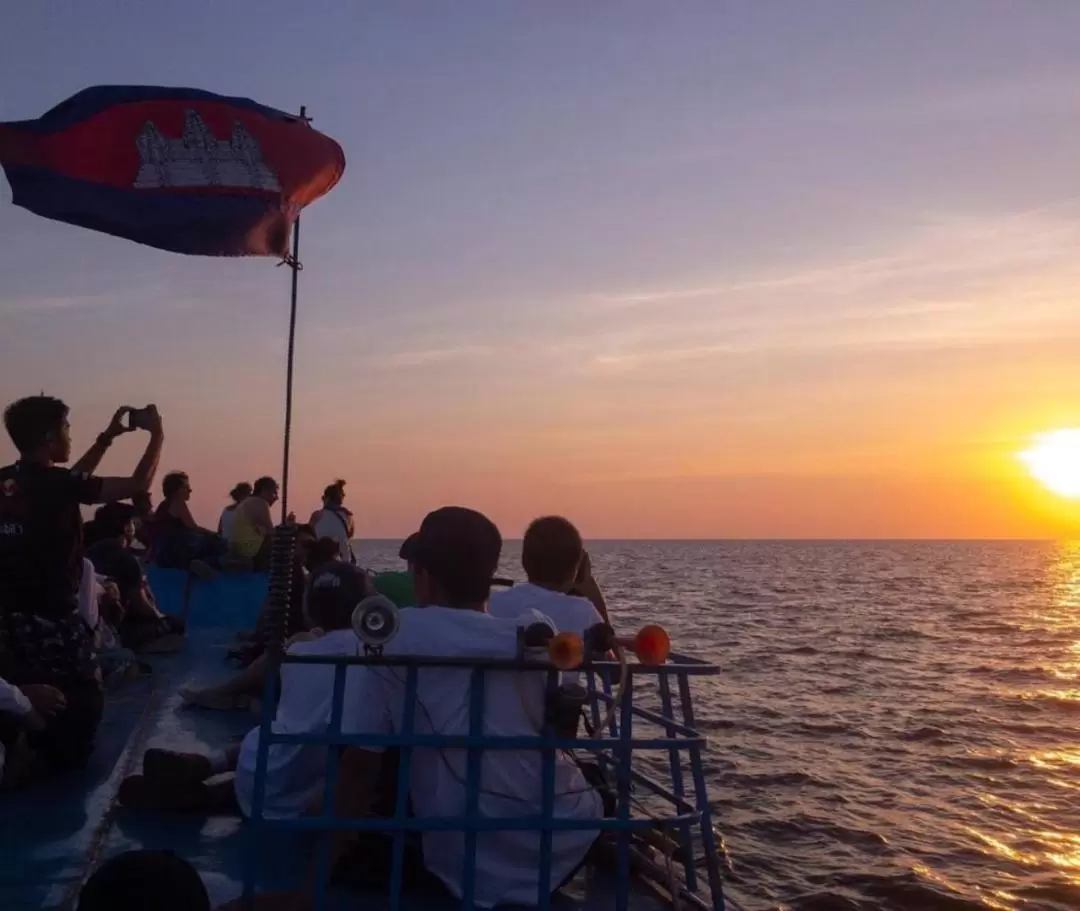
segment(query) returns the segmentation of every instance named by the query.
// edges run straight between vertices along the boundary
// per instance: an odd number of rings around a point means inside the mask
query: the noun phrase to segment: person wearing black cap
[[[195,812],[238,810],[250,816],[260,732],[257,726],[246,735],[241,745],[209,756],[155,749],[145,751],[142,775],[130,776],[121,784],[119,802],[132,808]],[[315,570],[306,586],[305,609],[312,623],[325,631],[318,638],[294,642],[288,649],[289,655],[356,655],[361,647],[350,623],[355,605],[374,592],[364,571],[337,560]],[[264,812],[268,818],[292,818],[304,814],[322,795],[326,761],[326,748],[315,745],[271,743],[268,749]],[[324,731],[329,721],[333,692],[334,668],[329,665],[284,663],[280,669],[281,692],[273,725],[274,733],[315,734]],[[234,781],[207,783],[209,778],[235,770]]]
[[[444,507],[426,516],[411,548],[418,608],[400,613],[400,630],[385,645],[383,654],[512,660],[517,654],[518,627],[535,621],[553,623],[538,612],[509,619],[493,617],[485,610],[501,552],[502,537],[494,524],[479,512],[461,507]],[[503,904],[534,904],[537,896],[540,849],[540,832],[509,831],[478,834],[475,905],[482,908]],[[478,811],[489,818],[541,813],[541,757],[538,751],[495,750],[484,758]],[[404,675],[398,668],[362,667],[348,679],[342,722],[344,733],[401,733],[404,708]],[[502,736],[534,736],[543,713],[544,675],[504,671],[487,673],[484,726],[487,733]],[[464,815],[466,759],[464,750],[418,750],[413,757],[410,796],[417,817],[442,817]],[[460,736],[468,732],[471,669],[426,667],[418,672],[416,732]],[[348,748],[343,755],[334,815],[349,817],[365,815],[377,796],[382,757],[376,748]],[[586,784],[577,766],[561,754],[556,759],[554,816],[587,820],[600,819],[604,813],[600,796]],[[460,831],[432,831],[422,834],[423,865],[454,895],[461,898],[465,835]],[[551,885],[559,884],[579,866],[597,834],[595,830],[559,830],[552,837]],[[355,840],[343,834],[334,841],[335,863],[348,855]]]

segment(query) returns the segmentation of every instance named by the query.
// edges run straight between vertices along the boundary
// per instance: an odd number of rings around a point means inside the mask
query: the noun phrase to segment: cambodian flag
[[[137,86],[98,86],[80,92],[36,120],[0,123],[0,162],[12,187],[14,203],[42,216],[110,234],[177,253],[217,256],[286,255],[291,227],[302,208],[335,187],[345,168],[344,152],[335,141],[311,128],[305,120],[243,98],[227,97],[193,89]]]

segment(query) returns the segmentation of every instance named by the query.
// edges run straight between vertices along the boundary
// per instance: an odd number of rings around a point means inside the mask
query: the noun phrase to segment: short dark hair
[[[156,911],[210,911],[211,905],[208,892],[197,872],[190,864],[170,851],[139,850],[126,852],[111,859],[98,868],[83,886],[78,899],[78,911],[143,911],[153,907]]]
[[[29,453],[44,443],[48,434],[58,431],[68,417],[71,409],[62,401],[51,396],[40,395],[22,398],[8,405],[4,413],[4,424],[13,443],[20,453]]]
[[[574,525],[563,517],[549,516],[536,519],[529,526],[524,536],[522,554],[522,564],[530,582],[545,586],[559,586],[573,579],[584,553],[584,546],[580,533]]]
[[[234,502],[238,503],[253,494],[253,488],[251,483],[247,482],[240,482],[231,490],[229,496]]]
[[[259,477],[254,483],[253,488],[253,494],[258,495],[267,490],[277,490],[279,485],[274,478],[267,476]]]
[[[118,502],[102,505],[94,513],[94,520],[95,529],[98,539],[117,538],[122,535],[128,522],[133,520],[135,516],[135,507]]]
[[[417,535],[412,561],[436,581],[449,602],[444,606],[457,607],[487,600],[501,553],[502,538],[494,523],[481,513],[464,507],[448,506],[434,511],[426,516]]]
[[[184,472],[177,471],[168,473],[164,476],[162,483],[162,488],[163,496],[168,499],[180,492],[189,481],[189,476]]]

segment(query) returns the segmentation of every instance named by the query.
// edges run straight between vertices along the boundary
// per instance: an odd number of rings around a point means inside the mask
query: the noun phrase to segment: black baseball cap
[[[313,571],[307,584],[306,597],[307,610],[312,617],[327,618],[336,618],[343,623],[358,603],[364,599],[368,592],[367,577],[363,569],[339,560],[334,560],[319,567]]]
[[[486,600],[490,593],[490,587],[500,559],[502,540],[501,535],[493,522],[478,511],[458,506],[446,506],[429,513],[424,519],[418,532],[407,541],[409,560],[428,573],[441,585],[446,595],[461,601]]]

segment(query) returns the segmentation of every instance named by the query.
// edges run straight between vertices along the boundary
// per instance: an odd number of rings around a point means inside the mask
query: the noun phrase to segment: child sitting
[[[209,755],[150,749],[144,755],[143,774],[129,777],[122,784],[118,796],[122,805],[134,808],[196,813],[251,813],[255,771],[261,731],[256,727],[249,732],[239,746]],[[320,638],[296,642],[287,649],[290,655],[358,655],[362,649],[350,624],[354,607],[373,592],[365,573],[349,564],[334,562],[314,572],[306,590],[305,607],[309,625],[326,631]],[[264,815],[271,818],[288,818],[303,815],[322,795],[326,757],[325,747],[271,743],[268,749]],[[330,665],[284,664],[280,668],[281,693],[272,729],[277,733],[318,733],[327,729],[332,705],[334,670]],[[230,778],[210,781],[227,772],[235,772]]]

